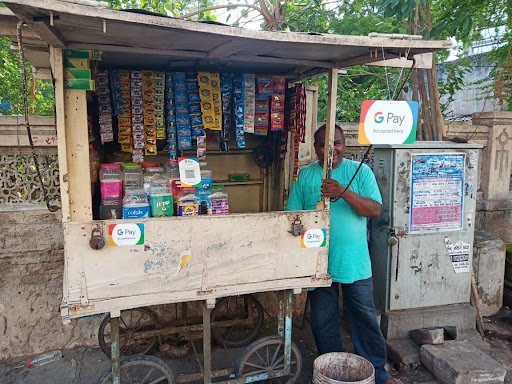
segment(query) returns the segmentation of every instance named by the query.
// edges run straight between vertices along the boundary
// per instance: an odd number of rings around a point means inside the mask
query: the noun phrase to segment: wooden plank
[[[325,287],[331,285],[331,279],[327,275],[324,279],[320,279],[313,277],[308,277],[243,284],[215,289],[200,295],[190,291],[169,292],[163,291],[153,294],[142,294],[134,296],[117,297],[111,299],[93,302],[91,305],[82,307],[77,304],[71,303],[64,304],[61,308],[61,314],[66,322],[69,318],[76,318],[109,312],[113,310],[125,310],[138,307],[203,300],[261,292],[270,292],[309,287]]]
[[[32,70],[32,75],[34,79],[47,80],[52,80],[51,68],[40,68],[42,67],[37,68],[33,67]]]
[[[68,168],[66,140],[66,128],[64,106],[64,92],[63,69],[63,63],[62,50],[58,48],[50,48],[50,54],[52,69],[54,76],[56,116],[56,125],[58,141],[59,180],[60,180],[61,201],[62,221],[67,222],[71,220],[69,194]]]
[[[385,63],[391,59],[395,59],[404,56],[395,52],[385,51],[383,56],[382,50],[374,48],[368,50],[368,55],[362,55],[338,61],[337,63],[338,67],[349,67],[355,65],[363,65],[361,64],[370,65],[374,62],[378,62]],[[405,55],[405,50],[403,52]]]
[[[10,4],[9,7],[12,12],[21,20],[24,20],[27,25],[42,39],[50,45],[54,47],[61,48],[65,48],[66,46],[64,38],[60,34],[58,30],[53,26],[49,26],[49,21],[34,21],[34,17],[40,17],[33,14],[24,7],[19,5],[14,4]],[[50,10],[48,17],[53,12]]]
[[[126,45],[127,46],[109,44],[91,43],[80,43],[70,41],[67,46],[71,49],[92,49],[110,52],[115,52],[137,54],[148,54],[162,56],[168,56],[192,58],[207,58],[207,52],[191,50],[180,50],[160,48],[149,48],[132,46]]]
[[[277,33],[228,27],[149,15],[123,12],[80,5],[63,1],[35,0],[8,0],[4,2],[11,10],[15,7],[32,8],[47,12],[52,11],[56,14],[71,14],[120,22],[119,15],[123,15],[122,23],[175,28],[190,31],[201,32],[233,37],[243,37],[257,39],[265,41],[282,41],[339,44],[340,40],[338,35],[330,35],[299,33]],[[342,40],[348,45],[361,45],[378,47],[387,46],[383,42],[394,40],[385,37],[349,36],[344,36]],[[424,45],[430,47],[444,48],[452,44],[446,41],[421,41],[420,45],[415,40],[395,39],[393,46],[406,48]]]
[[[411,68],[413,64],[413,60],[402,57],[403,58],[389,59],[385,60],[376,62],[368,63],[368,65],[373,66],[384,66],[398,68]],[[414,55],[415,68],[422,69],[432,69],[432,53],[425,53],[423,54]]]
[[[245,47],[238,42],[231,39],[215,47],[208,52],[208,57],[215,58],[219,58],[228,57]]]
[[[439,49],[447,49],[451,47],[451,43],[447,41],[399,39],[385,36],[370,37],[366,36],[348,36],[299,33],[278,33],[266,31],[256,31],[173,19],[141,14],[129,13],[72,4],[63,1],[33,0],[7,0],[6,4],[8,8],[36,12],[40,15],[47,15],[51,12],[61,17],[59,23],[73,25],[74,20],[82,22],[97,23],[98,19],[108,21],[110,35],[106,37],[116,39],[119,44],[122,39],[128,46],[132,34],[112,35],[112,30],[120,26],[130,27],[134,35],[155,34],[161,34],[164,29],[180,31],[192,36],[197,34],[197,39],[204,41],[210,41],[213,46],[221,45],[226,41],[234,39],[243,43],[250,44],[258,41],[266,43],[253,53],[257,56],[266,52],[297,48],[293,50],[295,59],[315,59],[307,49],[298,49],[303,44],[311,44],[333,58],[328,61],[344,60],[332,49],[341,46],[354,47],[346,52],[349,57],[354,56],[354,49],[364,47],[372,47],[378,50],[382,47],[391,49],[396,52],[409,50],[411,54],[421,53]],[[83,41],[69,38],[64,34],[65,40],[85,43],[85,35]],[[65,32],[78,36],[72,29],[68,28]],[[146,43],[151,44],[152,39],[148,39]]]
[[[287,64],[309,66],[317,67],[322,68],[333,68],[335,65],[335,63],[328,61],[323,61],[302,59],[298,59],[277,57],[262,56],[250,55],[239,55],[235,56],[232,56],[226,59],[230,61],[256,62],[264,63]]]
[[[78,90],[64,89],[64,96],[65,124],[68,167],[69,196],[71,221],[84,221],[92,219],[92,202],[90,177],[88,137],[86,91]]]
[[[282,286],[290,287],[290,281],[301,278],[307,279],[294,288],[306,287],[314,280],[313,285],[326,284],[326,263],[322,271],[317,268],[317,257],[323,257],[326,248],[301,248],[301,239],[292,235],[288,232],[294,219],[298,214],[306,228],[323,228],[327,226],[329,213],[323,211],[275,212],[252,214],[236,214],[225,216],[176,217],[157,219],[142,219],[136,222],[144,226],[144,245],[120,246],[109,245],[98,251],[89,248],[89,240],[93,225],[100,225],[106,237],[109,232],[109,225],[129,223],[125,221],[91,222],[69,222],[64,224],[65,252],[65,270],[68,281],[65,294],[69,304],[81,303],[81,293],[87,291],[87,303],[95,305],[106,300],[117,300],[123,297],[132,297],[134,307],[149,304],[138,300],[153,295],[163,297],[170,302],[194,300],[240,294],[250,287],[257,287],[257,291],[274,290],[276,281],[282,281]]]

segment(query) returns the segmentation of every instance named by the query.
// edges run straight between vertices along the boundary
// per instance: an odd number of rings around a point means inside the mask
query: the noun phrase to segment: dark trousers
[[[343,348],[340,331],[339,310],[339,286],[343,293],[343,303],[344,317],[347,321],[351,338],[356,354],[370,361],[375,368],[375,378],[377,384],[382,383],[390,377],[385,368],[387,357],[386,344],[377,321],[377,316],[373,299],[373,288],[372,279],[371,278],[348,284],[334,283],[329,287],[315,289],[309,292],[311,311],[311,325],[319,355],[330,352],[343,352]]]

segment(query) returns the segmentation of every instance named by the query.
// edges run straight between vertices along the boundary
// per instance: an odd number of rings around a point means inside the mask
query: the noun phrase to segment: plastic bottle
[[[213,186],[210,192],[209,197],[209,201],[208,214],[229,214],[229,206],[228,193],[221,184],[217,186]]]
[[[123,200],[123,219],[129,219],[148,218],[150,210],[149,204],[147,200],[146,194],[142,186],[128,186],[125,190],[125,194]]]
[[[105,163],[100,165],[99,180],[100,178],[101,199],[103,200],[116,199],[120,200],[122,197],[122,177],[121,168],[119,164],[111,164]]]
[[[60,350],[56,350],[56,351],[47,352],[42,354],[35,357],[31,360],[26,362],[21,365],[20,365],[15,368],[21,368],[25,367],[29,368],[35,366],[40,366],[48,364],[62,359],[62,354]]]
[[[199,197],[195,188],[191,187],[182,187],[178,196],[177,203],[177,216],[196,216],[200,214],[200,201]]]
[[[178,198],[181,185],[179,171],[178,163],[175,159],[170,159],[165,163],[165,168],[169,182],[171,186],[171,193],[175,201]]]
[[[171,192],[170,184],[168,179],[164,177],[154,177],[151,182],[149,189],[149,197],[151,209],[151,217],[171,216],[173,213],[173,198]]]

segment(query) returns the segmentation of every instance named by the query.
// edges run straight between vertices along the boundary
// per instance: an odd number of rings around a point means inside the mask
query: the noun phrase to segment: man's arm
[[[360,215],[370,218],[374,218],[380,216],[382,205],[378,202],[368,198],[363,197],[349,189],[345,191],[345,187],[337,181],[332,179],[324,179],[322,186],[322,195],[331,198],[342,198]]]

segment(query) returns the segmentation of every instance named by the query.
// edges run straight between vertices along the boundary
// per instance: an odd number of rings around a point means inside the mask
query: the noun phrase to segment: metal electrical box
[[[478,157],[481,146],[477,144],[457,144],[449,142],[419,142],[412,145],[376,145],[374,151],[374,170],[383,198],[383,207],[381,216],[371,222],[371,248],[375,302],[377,308],[383,311],[408,309],[469,302],[478,173]]]

